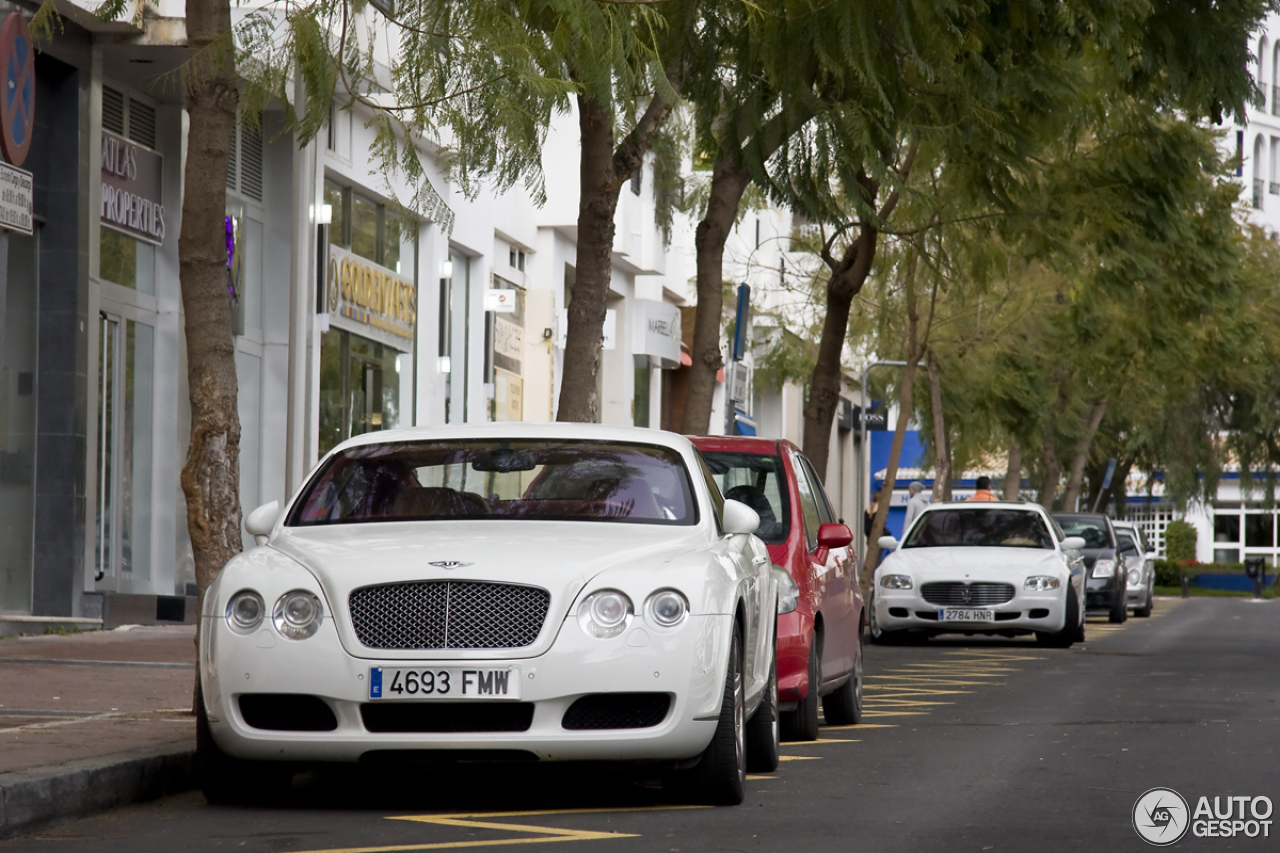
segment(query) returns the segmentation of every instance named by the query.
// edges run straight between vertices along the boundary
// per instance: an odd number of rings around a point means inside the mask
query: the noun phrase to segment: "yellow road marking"
[[[951,705],[955,702],[939,701],[913,700],[891,697],[872,697],[864,699],[864,705],[869,706],[909,707],[914,706],[930,706]]]
[[[615,839],[640,836],[633,834],[567,829],[552,827],[496,822],[494,818],[584,814],[596,814],[676,809],[704,808],[700,806],[672,806],[668,807],[637,807],[454,813],[441,815],[392,816],[384,819],[405,821],[471,829],[489,829],[497,831],[530,833],[537,837],[522,838],[444,842],[368,847],[334,848],[300,852],[305,853],[405,853],[409,851],[473,848],[549,842]]]
[[[865,716],[874,717],[901,716],[912,716],[927,715],[929,711],[876,711],[868,710],[863,712]]]
[[[815,756],[782,755],[779,756],[781,761],[819,760],[821,760],[821,757]]]
[[[875,724],[862,723],[858,724],[838,726],[823,726],[823,731],[840,731],[853,729],[854,730],[880,728],[890,728],[897,727],[896,724]]]
[[[825,743],[840,743],[861,742],[856,740],[829,738],[823,738],[819,738],[811,741],[790,741],[786,743],[788,747],[806,746]]]
[[[745,778],[749,781],[769,780],[773,780],[779,777],[767,775],[760,775],[748,774]]]

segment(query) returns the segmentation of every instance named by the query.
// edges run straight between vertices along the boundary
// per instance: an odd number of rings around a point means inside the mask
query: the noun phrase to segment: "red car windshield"
[[[913,528],[901,548],[946,547],[1011,547],[1053,549],[1054,542],[1044,521],[1038,513],[1023,510],[958,508],[954,509],[932,509],[922,514]]]
[[[690,479],[682,457],[672,449],[654,446],[587,441],[463,440],[383,443],[359,446],[335,454],[310,482],[288,518],[288,527],[368,522],[452,519],[588,520],[673,525],[696,525],[698,514]]]
[[[767,544],[779,544],[785,542],[789,531],[789,511],[788,490],[785,485],[781,458],[777,456],[733,451],[717,451],[703,450],[702,454],[725,498],[740,501],[755,510],[760,517],[760,525],[755,534]]]

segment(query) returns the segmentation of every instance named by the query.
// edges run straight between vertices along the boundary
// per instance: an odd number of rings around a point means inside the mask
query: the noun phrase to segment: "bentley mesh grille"
[[[670,705],[670,695],[661,693],[619,693],[615,694],[591,694],[577,699],[566,712],[562,721],[563,728],[573,730],[619,729],[647,728],[658,725],[666,718]]]
[[[550,593],[540,588],[511,584],[458,581],[424,581],[391,584],[362,588],[351,593],[349,603],[352,621],[357,637],[364,646],[377,649],[463,649],[518,648],[532,644],[540,633],[549,608]]]
[[[921,589],[921,596],[930,603],[947,606],[984,606],[1001,604],[1012,600],[1015,594],[1014,585],[1002,583],[985,583],[935,582],[924,584]]]

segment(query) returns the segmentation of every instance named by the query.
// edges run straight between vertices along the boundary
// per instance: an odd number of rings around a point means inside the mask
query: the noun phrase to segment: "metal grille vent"
[[[562,727],[571,730],[629,729],[658,726],[666,717],[670,706],[670,695],[660,693],[618,693],[614,694],[591,694],[577,699],[566,712],[562,721]]]
[[[1014,585],[1002,583],[986,583],[936,582],[924,584],[921,589],[921,596],[930,603],[947,606],[984,606],[1000,604],[1011,601],[1015,594]]]
[[[102,90],[102,121],[104,129],[122,136],[125,132],[125,95],[121,92],[104,86]]]
[[[151,106],[130,97],[128,107],[128,135],[130,139],[146,147],[154,149],[156,145],[156,110]]]
[[[459,581],[426,581],[382,585],[355,590],[349,598],[352,623],[358,639],[366,647],[380,649],[457,649],[520,648],[532,644],[540,633],[549,608],[550,594],[544,589],[523,585]]]
[[[254,201],[263,201],[263,141],[260,131],[246,125],[241,125],[241,149],[240,153],[241,165],[241,193]]]
[[[238,180],[237,181],[238,171],[238,143],[239,133],[238,128],[232,128],[229,149],[228,166],[226,180],[227,189],[235,192],[237,188]]]

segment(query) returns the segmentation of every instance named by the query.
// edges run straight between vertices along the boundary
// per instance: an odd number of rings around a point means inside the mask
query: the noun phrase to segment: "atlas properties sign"
[[[101,148],[101,207],[100,220],[102,224],[141,240],[158,245],[163,243],[165,235],[164,207],[162,201],[162,178],[163,158],[159,153],[103,129]]]

